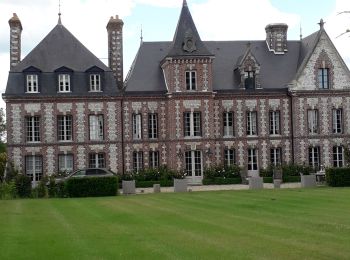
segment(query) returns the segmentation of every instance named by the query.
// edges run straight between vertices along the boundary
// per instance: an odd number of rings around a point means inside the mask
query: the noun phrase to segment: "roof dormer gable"
[[[53,72],[60,73],[73,73],[73,70],[67,67],[63,66],[58,68]]]

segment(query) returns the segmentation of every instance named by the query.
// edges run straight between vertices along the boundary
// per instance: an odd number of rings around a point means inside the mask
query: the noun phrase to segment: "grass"
[[[350,188],[318,188],[316,189],[299,189],[277,190],[200,192],[181,194],[172,193],[98,198],[72,199],[33,199],[0,201],[0,259],[158,259],[350,259]]]

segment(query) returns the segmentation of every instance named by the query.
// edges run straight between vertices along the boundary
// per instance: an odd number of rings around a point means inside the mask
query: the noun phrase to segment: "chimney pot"
[[[287,46],[287,35],[288,25],[284,23],[271,23],[273,24],[269,24],[265,27],[266,35],[266,42],[269,50],[273,52],[275,53],[273,54],[283,54],[288,51]]]

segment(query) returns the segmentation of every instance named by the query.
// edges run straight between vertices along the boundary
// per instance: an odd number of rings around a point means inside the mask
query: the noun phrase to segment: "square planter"
[[[301,175],[301,187],[303,188],[316,187],[316,176],[314,175]]]
[[[160,191],[160,184],[153,184],[153,192],[156,193],[160,193],[161,189]]]
[[[187,187],[188,183],[187,179],[174,179],[174,192],[187,192]]]
[[[273,180],[274,188],[280,188],[282,181],[281,179],[275,179]]]
[[[123,194],[134,194],[136,193],[135,188],[135,180],[123,180],[122,182],[122,186]]]
[[[261,177],[251,177],[249,178],[248,179],[249,185],[249,189],[263,189],[263,178]]]

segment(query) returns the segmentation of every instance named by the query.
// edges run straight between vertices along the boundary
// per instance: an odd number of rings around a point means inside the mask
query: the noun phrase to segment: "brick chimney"
[[[8,21],[10,26],[10,69],[11,69],[18,64],[21,60],[21,35],[22,29],[23,29],[20,21],[16,13],[13,13],[13,17]]]
[[[274,24],[269,24],[265,27],[266,35],[266,42],[268,47],[270,51],[274,52],[274,54],[283,54],[288,51],[287,46],[287,35],[288,25],[283,23],[272,23]]]
[[[123,88],[123,35],[122,31],[124,22],[116,15],[116,17],[111,17],[107,25],[108,39],[108,52],[109,66],[113,72],[116,79],[118,88]]]

